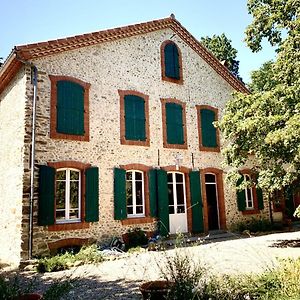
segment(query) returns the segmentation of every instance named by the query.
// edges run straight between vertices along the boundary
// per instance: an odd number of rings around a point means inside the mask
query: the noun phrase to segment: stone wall
[[[0,175],[0,256],[0,262],[18,264],[20,259],[21,239],[22,204],[23,182],[24,137],[25,125],[25,96],[26,76],[23,68],[2,93],[0,96],[0,166],[1,170]]]
[[[122,165],[135,163],[142,164],[152,167],[157,167],[160,160],[160,166],[167,166],[174,165],[176,155],[180,153],[182,160],[181,166],[192,168],[192,153],[194,158],[194,165],[195,169],[212,168],[222,169],[221,164],[222,158],[220,153],[199,151],[196,105],[210,105],[219,109],[219,117],[221,117],[226,102],[233,91],[231,86],[223,79],[177,36],[173,36],[173,32],[168,29],[97,45],[42,58],[34,61],[39,71],[38,92],[36,160],[37,164],[69,160],[78,161],[99,167],[100,175],[100,218],[99,222],[91,224],[89,229],[66,231],[48,231],[46,227],[36,226],[37,194],[35,199],[34,253],[40,253],[47,250],[47,243],[64,238],[73,238],[78,237],[102,240],[106,239],[113,235],[119,235],[127,231],[130,226],[123,226],[120,221],[115,221],[113,217],[113,168]],[[82,142],[66,140],[50,139],[50,82],[49,75],[62,75],[74,77],[91,84],[89,100],[90,126],[90,142]],[[150,147],[124,145],[120,144],[120,98],[117,90],[133,90],[149,95],[150,135]],[[187,137],[188,149],[167,149],[163,147],[161,98],[175,98],[186,103]],[[180,49],[182,54],[183,85],[161,81],[160,45],[171,37]],[[235,191],[224,182],[224,190],[227,225],[242,218],[236,207]],[[147,230],[154,230],[154,224],[137,225]],[[30,97],[30,92],[28,88],[26,96]],[[24,204],[28,196],[24,194]]]

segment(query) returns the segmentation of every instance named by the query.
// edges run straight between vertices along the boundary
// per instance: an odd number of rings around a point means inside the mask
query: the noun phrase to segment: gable
[[[227,68],[221,64],[219,60],[213,56],[210,52],[203,47],[197,39],[195,39],[171,14],[171,17],[133,25],[86,34],[76,36],[72,37],[44,42],[25,45],[15,47],[11,55],[0,70],[0,93],[1,93],[10,80],[17,72],[22,64],[20,61],[26,61],[63,52],[112,41],[139,35],[168,28],[172,30],[192,49],[225,80],[236,90],[242,92],[249,93],[249,92],[245,85],[235,78]]]

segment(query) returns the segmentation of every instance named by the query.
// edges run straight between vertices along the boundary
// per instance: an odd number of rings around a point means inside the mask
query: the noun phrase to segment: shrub
[[[96,245],[96,244],[89,246],[85,246],[81,248],[79,252],[76,254],[75,255],[75,261],[77,261],[79,260],[85,263],[99,263],[103,261],[104,259],[101,253],[98,249]]]
[[[269,220],[262,218],[259,219],[253,218],[250,220],[245,221],[241,222],[237,222],[231,226],[231,230],[237,232],[242,232],[247,230],[254,233],[261,232],[265,232],[274,230],[278,230],[282,229],[282,225],[276,223],[272,224]]]
[[[131,230],[130,229],[127,233],[127,237],[126,246],[127,249],[145,245],[148,243],[148,239],[145,232],[139,228],[135,228]]]

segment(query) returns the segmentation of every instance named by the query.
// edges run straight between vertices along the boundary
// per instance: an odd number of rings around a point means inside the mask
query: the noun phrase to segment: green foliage
[[[38,272],[44,273],[45,272],[54,272],[68,269],[74,265],[76,261],[79,261],[86,264],[91,263],[98,263],[104,261],[102,254],[98,250],[96,245],[82,247],[80,251],[76,254],[71,253],[67,252],[63,254],[50,257],[46,257],[39,260],[37,267]]]
[[[231,226],[231,230],[235,232],[239,232],[241,233],[245,231],[248,231],[252,233],[262,232],[266,232],[274,230],[278,230],[282,229],[282,225],[276,223],[272,224],[269,220],[263,218],[255,219],[257,218],[252,218],[249,220],[245,221],[236,223]]]
[[[51,284],[50,286],[43,295],[43,300],[58,300],[62,298],[62,296],[66,295],[72,288],[72,282],[69,280],[65,280],[63,281],[57,281]]]
[[[246,163],[250,154],[253,155],[254,166],[253,171],[257,173],[258,177],[257,185],[272,194],[273,192],[291,184],[300,174],[300,53],[299,49],[300,45],[300,20],[295,15],[300,12],[300,0],[248,0],[249,11],[253,16],[253,22],[246,31],[247,37],[246,41],[253,51],[261,50],[261,42],[263,37],[267,37],[271,44],[278,46],[276,61],[270,65],[265,66],[255,75],[253,84],[254,94],[249,94],[236,93],[226,106],[224,116],[218,125],[228,143],[223,152],[225,156],[225,162],[235,171]],[[269,70],[268,75],[266,80],[262,80],[264,71]],[[281,30],[285,32],[284,39],[281,34]]]
[[[206,36],[201,38],[200,42],[219,59],[219,60],[223,62],[224,61],[226,66],[233,74],[235,76],[240,80],[242,80],[240,76],[239,75],[239,62],[240,61],[236,60],[237,55],[237,51],[231,44],[232,41],[226,37],[224,33],[220,35],[214,35],[211,37]]]
[[[300,218],[300,204],[296,209],[294,213],[294,217]]]
[[[127,232],[127,236],[126,247],[127,249],[145,245],[148,243],[148,239],[145,232],[139,228],[135,228],[133,229],[132,229]]]

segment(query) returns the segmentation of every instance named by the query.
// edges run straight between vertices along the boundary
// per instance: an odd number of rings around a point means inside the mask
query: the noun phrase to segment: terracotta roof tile
[[[234,77],[226,67],[200,44],[198,40],[193,37],[173,16],[163,19],[121,27],[95,32],[78,35],[71,37],[63,38],[46,42],[36,43],[14,47],[18,58],[22,60],[28,60],[55,54],[101,43],[138,35],[143,34],[162,29],[169,28],[173,30],[179,37],[197,53],[221,76],[235,89],[239,91],[249,93],[249,91],[244,84]],[[0,71],[0,93],[6,85],[2,82],[3,72],[1,68]],[[16,71],[16,67],[11,69]]]

